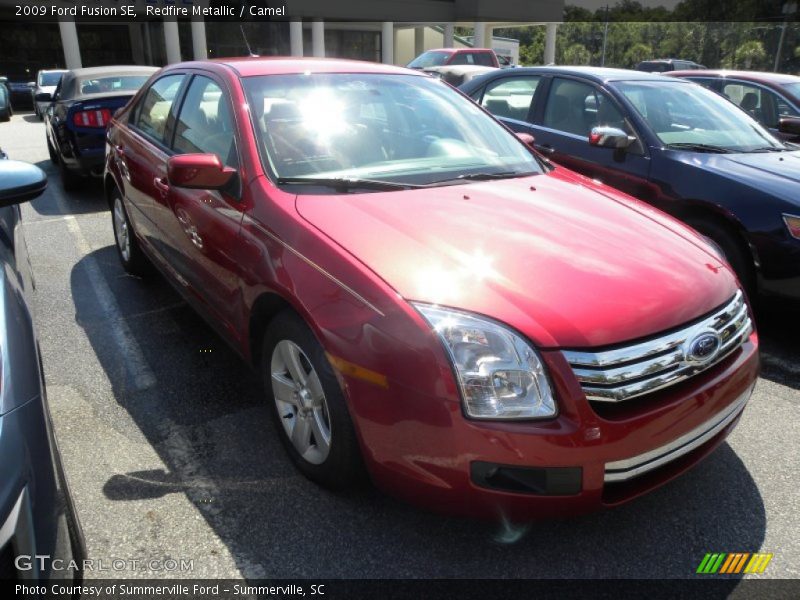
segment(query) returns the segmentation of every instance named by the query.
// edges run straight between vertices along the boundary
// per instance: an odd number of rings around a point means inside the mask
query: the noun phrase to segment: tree
[[[585,65],[589,64],[591,57],[590,53],[583,44],[575,43],[564,50],[561,63],[568,65]]]
[[[800,46],[799,46],[795,48],[794,53],[794,57],[800,59]]]
[[[762,42],[756,40],[752,40],[742,43],[737,49],[735,55],[735,60],[737,65],[744,64],[745,69],[750,69],[761,64],[766,58],[766,53]]]
[[[627,67],[635,67],[639,62],[653,58],[653,50],[649,45],[642,43],[636,43],[627,50],[624,55],[624,61]]]

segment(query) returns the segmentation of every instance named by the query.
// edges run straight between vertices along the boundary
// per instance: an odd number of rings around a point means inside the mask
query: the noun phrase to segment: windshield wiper
[[[280,177],[276,180],[279,185],[315,185],[334,188],[343,191],[354,189],[393,190],[400,190],[425,187],[420,185],[401,183],[387,181],[353,178],[322,178],[300,177]]]
[[[721,154],[726,153],[732,153],[732,150],[720,146],[698,143],[690,143],[674,143],[666,144],[666,147],[671,148],[690,150],[698,152],[719,153]]]
[[[775,152],[782,152],[790,150],[786,147],[767,146],[756,148],[747,151],[750,153],[754,153]]]
[[[468,180],[483,181],[519,177],[528,175],[529,173],[517,171],[501,171],[497,172],[484,172],[463,174],[454,178],[450,178],[433,182],[429,185],[437,185],[450,182],[455,182]]]

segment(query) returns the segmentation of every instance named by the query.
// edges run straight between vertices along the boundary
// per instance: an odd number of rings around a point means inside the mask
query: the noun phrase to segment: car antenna
[[[254,54],[250,46],[243,28],[243,26],[240,22],[240,31],[243,37],[244,42],[246,46],[248,53],[250,57],[257,57],[260,55]]]

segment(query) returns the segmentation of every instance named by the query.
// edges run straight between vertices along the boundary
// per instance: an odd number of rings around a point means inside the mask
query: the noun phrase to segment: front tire
[[[736,274],[749,297],[753,301],[756,288],[755,266],[752,258],[744,243],[727,227],[709,219],[699,218],[686,220],[688,224],[703,235],[711,239],[720,249]]]
[[[274,317],[263,339],[260,368],[266,397],[280,438],[295,466],[309,479],[327,488],[340,489],[351,487],[364,480],[365,474],[357,439],[344,396],[323,349],[311,330],[294,312],[286,311]]]
[[[118,256],[123,267],[129,274],[140,277],[145,276],[149,269],[149,264],[139,245],[138,240],[132,228],[120,192],[115,189],[112,196],[112,221]]]

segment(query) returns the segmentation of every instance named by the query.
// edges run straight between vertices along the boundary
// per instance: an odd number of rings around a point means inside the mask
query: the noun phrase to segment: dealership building
[[[263,18],[259,20],[240,20],[238,12],[245,1],[245,11],[257,0],[234,0],[237,14],[232,17],[197,19],[166,16],[144,17],[156,0],[130,0],[138,16],[136,20],[120,15],[119,19],[109,18],[102,22],[79,17],[67,19],[43,15],[16,16],[14,0],[0,0],[0,37],[3,41],[3,52],[0,58],[0,74],[26,70],[33,74],[40,68],[93,66],[115,64],[162,65],[186,60],[255,54],[263,56],[287,55],[350,58],[404,65],[426,49],[441,47],[491,47],[514,63],[519,59],[516,40],[493,36],[494,29],[538,24],[547,30],[544,63],[554,63],[556,28],[563,15],[564,0],[539,0],[528,2],[516,0],[373,0],[357,3],[300,0],[286,3],[287,18]],[[158,0],[163,6],[198,5],[197,0]],[[75,7],[75,2],[54,0],[40,5],[50,10],[55,6]],[[125,1],[105,0],[105,4],[119,9]],[[465,28],[472,34],[468,37],[456,36],[457,28]],[[260,4],[273,6],[273,2],[260,0]]]

